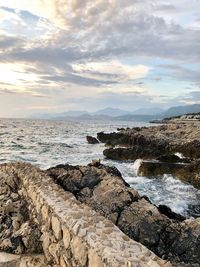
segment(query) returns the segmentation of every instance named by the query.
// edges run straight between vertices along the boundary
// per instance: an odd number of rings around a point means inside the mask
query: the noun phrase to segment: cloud
[[[92,78],[94,78],[100,81],[104,80],[116,82],[121,83],[126,82],[132,80],[143,78],[148,74],[149,70],[150,69],[146,66],[142,65],[131,66],[123,64],[117,60],[109,60],[111,61],[97,62],[90,62],[83,64],[72,64],[72,67],[73,71],[83,77]]]
[[[191,69],[191,68],[178,65],[160,65],[159,67],[163,68],[164,69],[168,70],[168,76],[172,77],[174,80],[187,81],[192,82],[197,85],[200,85],[200,70],[199,66],[195,66],[195,70],[193,66],[193,69]]]
[[[185,95],[185,91],[174,86],[175,82],[180,84],[184,81],[184,89],[191,83],[200,84],[199,66],[200,58],[199,48],[200,38],[200,28],[191,26],[193,22],[196,23],[198,18],[195,14],[198,6],[195,0],[190,1],[190,5],[186,5],[187,0],[181,2],[170,0],[134,0],[125,0],[121,1],[115,0],[37,0],[33,1],[21,0],[0,0],[0,24],[1,28],[0,35],[0,71],[5,74],[1,76],[0,82],[11,85],[4,86],[6,90],[24,92],[33,92],[39,98],[45,96],[55,98],[51,105],[56,107],[60,100],[67,101],[70,97],[78,106],[78,98],[81,104],[88,99],[95,99],[95,106],[107,104],[118,105],[125,105],[126,100],[128,106],[132,103],[143,105],[152,105],[162,100],[162,95],[167,95],[165,103],[179,94]],[[169,87],[176,89],[167,91]]]

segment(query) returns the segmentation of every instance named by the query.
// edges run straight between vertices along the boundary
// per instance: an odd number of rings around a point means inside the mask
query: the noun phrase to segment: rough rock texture
[[[17,176],[13,175],[12,173],[8,175],[6,172],[0,172],[0,251],[4,251],[17,254],[38,252],[39,254],[42,250],[40,239],[41,233],[37,226],[29,216],[28,208],[28,204],[25,198],[20,195],[21,185],[19,180]]]
[[[42,255],[16,255],[0,252],[0,267],[47,267],[44,256]]]
[[[87,166],[78,166],[62,165],[49,169],[48,173],[54,180],[58,184],[62,186],[65,190],[73,193],[79,201],[83,202],[104,216],[108,218],[120,228],[126,234],[133,239],[140,242],[160,256],[175,261],[183,261],[192,264],[200,264],[200,250],[198,249],[200,245],[200,229],[199,220],[189,220],[185,221],[183,217],[172,213],[169,208],[157,207],[152,204],[146,199],[139,196],[138,192],[131,188],[126,183],[117,169],[104,166],[99,163],[95,163]]]
[[[99,142],[97,139],[97,138],[90,136],[86,136],[87,142],[90,144],[98,144]]]
[[[175,175],[183,169],[186,169],[188,166],[188,164],[177,163],[173,163],[156,161],[148,161],[142,160],[137,174],[141,176],[146,176],[150,177],[153,176],[153,177],[165,174],[170,174]]]
[[[40,225],[42,234],[41,240],[45,256],[48,262],[46,266],[55,267],[150,267],[173,267],[170,263],[161,259],[141,244],[131,239],[119,230],[111,221],[100,215],[92,209],[78,201],[72,193],[64,191],[61,187],[54,183],[53,179],[49,177],[46,171],[43,171],[29,164],[17,163],[13,164],[4,164],[0,165],[0,174],[2,178],[5,173],[9,178],[17,177],[21,185],[21,193],[29,204],[28,209],[34,220]],[[72,177],[76,177],[74,183],[71,183],[70,187],[75,184],[77,188],[83,188],[83,190],[88,182],[91,190],[98,181],[98,177],[101,172],[101,167],[96,170],[93,181],[89,183],[91,177],[95,171],[89,167],[86,169],[82,168],[82,172],[87,172],[85,179],[81,179],[81,173],[77,172],[78,168],[74,168],[74,172]],[[109,172],[115,174],[119,172],[115,169],[107,170],[103,168],[106,174],[109,178]],[[123,179],[119,178],[119,182],[118,186],[124,184]],[[73,167],[67,169],[72,176]],[[23,267],[27,267],[32,265],[24,264]],[[123,202],[123,197],[119,202]],[[76,188],[75,192],[78,193]]]
[[[179,178],[190,183],[197,188],[200,189],[200,160],[199,162],[200,154],[200,124],[199,120],[183,122],[184,121],[169,120],[167,124],[153,127],[143,127],[139,128],[137,127],[130,129],[123,129],[115,133],[106,134],[102,132],[98,133],[98,139],[111,147],[104,150],[104,154],[107,158],[115,160],[135,160],[139,158],[145,160],[158,160],[151,162],[144,161],[140,169],[140,174],[147,176],[160,175],[164,173],[168,173],[176,175]],[[184,155],[182,159],[175,155],[174,154],[178,152]],[[184,164],[181,167],[180,163]]]
[[[138,175],[143,176],[153,177],[165,174],[171,174],[184,181],[190,183],[195,187],[199,189],[200,189],[200,160],[195,160],[189,163],[172,163],[156,161],[147,161],[143,160],[138,170]]]
[[[141,158],[145,159],[150,158],[154,158],[163,154],[167,154],[175,152],[181,152],[185,157],[196,158],[200,158],[200,123],[181,123],[177,124],[173,123],[168,123],[168,124],[159,126],[149,127],[134,128],[126,130],[121,130],[120,132],[107,134],[103,133],[98,133],[98,139],[102,142],[112,146],[123,146],[123,152],[116,148],[116,155],[112,149],[112,153],[106,150],[104,154],[109,158],[114,159],[120,159],[119,153],[123,154],[122,155],[122,159],[130,159]],[[126,153],[126,148],[127,146],[127,156]],[[130,149],[133,149],[131,154]]]

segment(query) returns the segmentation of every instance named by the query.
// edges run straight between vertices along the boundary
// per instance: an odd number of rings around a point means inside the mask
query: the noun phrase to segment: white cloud
[[[132,80],[143,78],[148,75],[149,69],[147,66],[141,65],[132,66],[123,64],[121,63],[117,60],[109,60],[111,61],[99,62],[90,62],[83,64],[72,64],[72,66],[73,70],[81,76],[89,78],[93,78],[96,79],[100,81],[102,80],[106,80],[113,81],[121,83],[126,82]]]

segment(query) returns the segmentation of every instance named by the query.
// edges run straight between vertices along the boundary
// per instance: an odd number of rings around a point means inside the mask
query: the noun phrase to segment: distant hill
[[[91,114],[94,115],[104,115],[114,117],[121,116],[132,113],[132,112],[119,109],[115,108],[107,107],[109,108],[102,109],[97,111]]]
[[[189,105],[172,107],[165,111],[159,108],[144,108],[138,109],[134,111],[128,111],[115,108],[111,108],[111,107],[96,111],[97,112],[90,113],[86,111],[69,111],[61,113],[53,114],[35,114],[30,117],[36,119],[42,119],[65,120],[103,120],[107,120],[141,121],[146,121],[144,122],[155,120],[160,120],[166,118],[182,115],[190,113],[196,113],[200,112],[200,104],[195,104],[193,105]]]
[[[135,114],[136,115],[132,114],[128,114],[128,115],[119,116],[114,118],[115,120],[122,121],[130,121],[145,122],[150,122],[150,121],[155,119],[157,118],[153,115],[149,115]]]
[[[160,108],[142,108],[138,109],[131,113],[132,114],[136,115],[135,114],[139,115],[137,114],[142,115],[156,115],[164,112],[164,110]]]
[[[196,113],[200,112],[200,104],[193,104],[193,105],[177,106],[169,108],[168,110],[160,114],[159,115],[163,118],[167,117],[171,117],[187,114],[192,113]]]

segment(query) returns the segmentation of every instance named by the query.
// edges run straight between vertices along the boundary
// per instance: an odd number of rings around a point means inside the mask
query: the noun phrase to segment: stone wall
[[[29,211],[34,220],[39,224],[42,234],[41,239],[45,256],[48,261],[48,266],[59,267],[123,267],[157,267],[161,266],[170,267],[170,263],[164,261],[142,245],[129,238],[124,234],[110,221],[101,216],[92,209],[76,200],[73,194],[66,192],[52,181],[52,180],[46,173],[35,167],[29,164],[17,163],[12,164],[4,164],[0,166],[0,172],[9,175],[13,174],[17,176],[22,185],[20,194],[24,196],[29,204]]]

